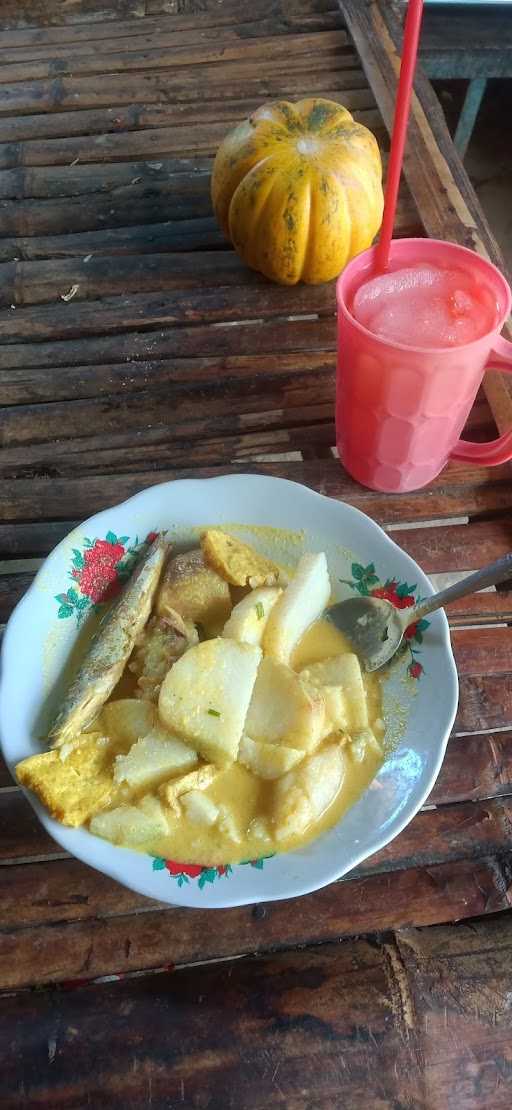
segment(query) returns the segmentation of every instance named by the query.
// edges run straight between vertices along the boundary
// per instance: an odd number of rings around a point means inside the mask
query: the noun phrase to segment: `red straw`
[[[404,152],[417,52],[423,8],[423,0],[409,0],[405,24],[399,81],[396,101],[385,195],[383,219],[379,241],[376,248],[375,271],[382,272],[388,268],[390,246],[394,224],[398,192]]]

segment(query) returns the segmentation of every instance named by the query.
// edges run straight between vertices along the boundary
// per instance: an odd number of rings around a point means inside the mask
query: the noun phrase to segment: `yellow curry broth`
[[[219,807],[227,807],[240,839],[236,843],[223,826],[222,821],[212,826],[203,826],[190,821],[184,814],[178,817],[170,814],[170,831],[168,835],[139,846],[139,850],[182,862],[209,865],[235,863],[278,851],[288,851],[304,845],[335,824],[366,788],[377,772],[383,757],[370,748],[361,763],[351,759],[347,744],[346,774],[341,788],[333,802],[316,822],[312,823],[302,835],[276,841],[272,837],[271,811],[274,782],[262,780],[237,762],[219,772],[212,784],[203,793]],[[314,623],[301,639],[292,661],[294,669],[299,670],[309,664],[350,650],[347,641],[330,623],[321,620]],[[377,676],[365,674],[363,678],[367,694],[370,724],[373,728],[381,716],[380,682]],[[122,696],[118,686],[114,697],[133,696],[133,678],[128,672],[122,681]],[[270,834],[269,838],[251,834],[251,824],[256,818],[264,822]]]

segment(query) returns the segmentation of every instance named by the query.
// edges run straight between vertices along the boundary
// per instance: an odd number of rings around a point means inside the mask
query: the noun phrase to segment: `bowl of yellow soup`
[[[179,481],[153,487],[79,525],[50,555],[10,619],[4,638],[0,695],[0,731],[5,759],[47,831],[66,851],[136,891],[169,904],[218,908],[303,895],[340,878],[394,838],[422,806],[438,774],[457,706],[457,679],[444,612],[410,627],[400,653],[384,671],[366,675],[346,640],[322,615],[329,604],[358,594],[387,597],[402,609],[433,592],[426,576],[377,524],[356,509],[286,480],[250,475]]]

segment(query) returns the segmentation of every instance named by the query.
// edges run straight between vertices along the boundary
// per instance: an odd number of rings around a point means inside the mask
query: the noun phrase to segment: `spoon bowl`
[[[374,671],[385,665],[393,656],[401,644],[406,627],[415,620],[411,618],[412,609],[407,612],[407,625],[403,622],[401,612],[394,607],[392,603],[384,599],[358,596],[332,606],[324,612],[324,618],[330,621],[349,641],[353,650],[364,664],[366,671]]]
[[[406,629],[426,615],[442,607],[447,603],[501,582],[512,576],[512,552],[451,586],[419,602],[412,608],[399,610],[388,600],[361,595],[338,603],[325,610],[323,616],[337,627],[347,639],[367,671],[374,671],[381,668],[393,657],[400,646]]]

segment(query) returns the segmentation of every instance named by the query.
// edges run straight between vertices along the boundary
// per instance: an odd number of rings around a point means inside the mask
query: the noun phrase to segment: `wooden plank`
[[[14,263],[0,266],[0,302],[2,306],[50,303],[61,299],[62,292],[76,285],[75,304],[81,300],[130,292],[204,287],[219,285],[262,284],[262,278],[244,265],[233,251],[220,252],[160,253],[111,259],[93,256],[86,263],[83,258],[63,259],[57,268],[52,260]]]
[[[6,45],[4,55],[8,64],[20,67],[22,63],[42,62],[55,63],[55,59],[64,59],[71,70],[96,51],[114,57],[125,52],[136,53],[167,48],[176,49],[212,41],[212,27],[203,27],[199,24],[195,27],[178,29],[172,26],[172,21],[164,18],[158,27],[151,27],[146,20],[139,25],[139,33],[128,36],[117,36],[112,30],[100,39],[86,40],[71,39],[62,44],[36,45],[11,49]],[[271,18],[238,24],[234,22],[220,26],[215,37],[217,43],[228,43],[296,34],[299,29],[302,33],[338,31],[342,42],[346,45],[347,37],[340,14],[333,12],[311,21],[309,26],[300,28],[284,24]]]
[[[144,158],[155,160],[172,155],[213,155],[237,117],[228,120],[188,124],[183,121],[171,127],[154,127],[148,130],[101,135],[28,141],[0,146],[0,169],[5,170],[20,166],[42,166],[59,165],[68,166],[79,160],[82,164],[108,162],[118,160],[133,160]],[[378,109],[353,110],[353,118],[376,132],[382,126]]]
[[[0,387],[2,404],[21,406],[37,403],[105,397],[143,391],[150,381],[153,388],[181,383],[185,388],[202,387],[195,401],[199,407],[188,415],[202,416],[202,390],[217,382],[221,392],[236,391],[238,387],[248,394],[250,383],[258,379],[258,391],[263,391],[263,382],[282,378],[284,385],[288,377],[288,403],[293,406],[299,396],[294,390],[294,380],[298,375],[319,382],[318,404],[324,400],[322,389],[325,377],[334,386],[333,356],[330,350],[308,349],[304,341],[302,350],[278,353],[266,351],[260,339],[258,349],[264,353],[264,358],[253,353],[243,354],[204,355],[193,358],[156,359],[105,364],[51,366],[5,369]],[[311,325],[301,321],[295,321],[299,348],[301,344],[300,337],[305,327],[309,329],[306,335],[311,336]],[[212,344],[217,334],[230,329],[213,329]],[[328,397],[332,412],[332,391]],[[324,326],[318,323],[319,330],[325,330]],[[273,329],[274,339],[278,329]]]
[[[479,675],[485,674],[488,678],[512,670],[512,629],[507,627],[456,630],[452,632],[452,644],[459,674],[464,676]]]
[[[97,49],[91,54],[81,55],[68,61],[64,58],[57,58],[55,62],[43,60],[31,62],[24,61],[8,63],[3,66],[0,77],[0,81],[5,84],[73,75],[86,75],[157,69],[203,65],[233,61],[263,59],[267,65],[272,59],[279,60],[292,56],[296,57],[310,54],[334,56],[347,47],[348,37],[345,31],[336,30],[285,36],[270,36],[245,40],[223,40],[222,34],[208,37],[208,41],[203,44],[191,44],[175,48],[157,48],[149,50],[133,50],[114,54]]]
[[[144,161],[103,164],[99,166],[79,165],[62,167],[39,167],[5,171],[0,182],[0,195],[7,200],[52,200],[65,197],[93,197],[98,194],[116,195],[118,191],[128,189],[136,182],[153,188],[173,178],[185,192],[198,183],[208,186],[213,162],[210,158],[195,157],[193,161],[179,158],[165,159],[158,165]]]
[[[167,357],[190,358],[237,354],[244,355],[254,354],[255,342],[261,355],[278,351],[284,353],[304,350],[335,351],[335,319],[312,320],[306,319],[233,328],[201,326],[160,329],[155,333],[137,332],[108,336],[78,338],[57,343],[18,343],[2,347],[2,361],[4,370],[38,368],[50,362],[56,367],[114,363],[125,361],[156,360]]]
[[[442,572],[449,570],[470,570],[505,553],[509,549],[508,538],[509,521],[507,516],[495,520],[476,522],[461,526],[453,525],[440,526],[435,529],[408,529],[392,533],[394,540],[422,564],[427,573]],[[18,522],[14,525],[0,522],[0,557],[7,559],[25,557],[44,556],[79,523],[75,518],[65,521]],[[418,550],[414,540],[411,544],[408,539],[418,531],[423,540],[423,548]],[[474,529],[475,542],[482,547],[480,560],[477,548],[473,549],[471,538]],[[468,547],[465,537],[458,532],[468,528]],[[455,543],[451,543],[450,534],[454,529]],[[459,561],[458,556],[459,547],[463,551]],[[453,557],[447,558],[443,553],[445,549],[447,554]]]
[[[130,220],[145,213],[150,221],[146,226],[127,224],[129,225],[74,233],[39,236],[21,234],[17,237],[0,239],[0,261],[31,260],[96,255],[131,255],[167,251],[192,251],[218,247],[227,249],[228,245],[214,218],[209,217],[173,219],[165,222],[155,222],[155,216],[161,216],[168,205],[157,198],[137,197],[134,185],[130,211],[127,204],[122,201],[113,209]],[[421,234],[418,218],[407,197],[399,202],[395,229],[398,236]],[[48,209],[51,221],[59,220],[58,205]],[[104,222],[108,222],[113,204],[109,203]],[[75,219],[80,208],[75,206],[73,210]],[[80,221],[88,223],[89,219],[86,214]]]
[[[273,79],[248,79],[245,90],[225,87],[219,85],[207,103],[194,95],[194,89],[176,89],[176,95],[169,104],[162,100],[158,101],[156,85],[151,87],[152,99],[144,103],[133,103],[117,107],[77,108],[67,111],[48,111],[32,115],[2,116],[2,136],[4,142],[112,132],[156,126],[172,117],[186,112],[192,118],[204,119],[207,112],[213,118],[229,118],[234,106],[239,105],[237,118],[241,119],[249,104],[259,105],[268,98],[278,96],[295,100],[306,87],[309,95],[322,95],[342,103],[349,109],[374,106],[375,101],[362,70],[354,68],[325,74],[317,73],[276,75]],[[13,87],[13,96],[20,96],[20,85]],[[46,92],[51,97],[51,86]],[[14,101],[10,110],[15,111]]]
[[[191,4],[185,0],[164,0],[161,4],[138,3],[136,17],[128,20],[119,18],[112,3],[107,10],[103,2],[97,23],[92,21],[90,0],[86,11],[81,13],[83,22],[62,23],[14,30],[5,30],[3,36],[6,49],[24,51],[28,48],[93,43],[112,35],[112,27],[106,20],[115,20],[115,34],[118,39],[140,36],[141,32],[152,34],[162,31],[230,27],[235,26],[245,33],[257,32],[258,21],[273,19],[273,34],[284,33],[291,27],[315,29],[317,23],[321,26],[335,19],[339,23],[341,18],[335,0],[253,0],[249,10],[242,7],[239,0],[223,0],[222,5],[202,0]],[[61,3],[45,5],[46,9],[55,7],[55,18],[62,20],[64,14]],[[29,3],[29,14],[34,24],[39,14],[33,3]],[[20,20],[23,6],[14,0],[14,13]],[[7,11],[4,3],[2,11],[2,25]]]
[[[512,724],[512,682],[509,675],[483,675],[461,676],[459,684],[459,705],[455,723],[455,731],[459,733],[473,733],[483,729],[493,729],[510,728]]]
[[[503,794],[508,795],[512,793],[512,732],[505,731],[469,736],[451,737],[439,776],[426,804],[444,805],[469,800],[482,800]]]
[[[0,239],[0,261],[36,260],[50,258],[57,259],[77,256],[86,257],[90,254],[114,255],[121,254],[132,255],[165,251],[194,251],[216,247],[227,248],[227,243],[214,218],[208,217],[186,220],[171,220],[161,223],[153,223],[146,226],[128,226],[91,231],[39,237],[24,236]]]
[[[408,128],[407,147],[404,162],[404,173],[428,236],[448,240],[473,249],[496,264],[501,270],[506,271],[503,257],[461,161],[454,148],[440,104],[428,80],[418,65]],[[400,60],[400,28],[391,6],[374,0],[340,0],[341,9],[388,130],[391,130]],[[500,431],[510,428],[512,421],[512,387],[506,375],[494,373],[486,375],[484,388]]]
[[[33,579],[33,574],[22,574],[11,575],[0,574],[0,622],[5,623],[9,617],[14,607],[24,594],[30,585]]]
[[[473,468],[451,463],[427,491],[421,490],[410,494],[386,495],[367,490],[349,479],[336,460],[323,459],[304,462],[244,464],[227,467],[203,467],[130,474],[112,474],[107,485],[101,475],[78,479],[35,479],[5,480],[0,487],[0,513],[5,521],[36,520],[43,515],[53,520],[68,519],[78,513],[82,519],[124,499],[141,489],[162,481],[190,477],[207,477],[225,473],[255,472],[295,480],[329,496],[345,500],[366,512],[379,522],[390,523],[395,521],[457,516],[467,512],[472,514],[510,508],[512,497],[507,467]]]
[[[109,0],[108,9],[105,5],[105,0],[86,0],[85,6],[82,0],[62,5],[61,0],[3,0],[1,16],[1,26],[9,28],[44,26],[55,23],[74,26],[81,23],[113,21],[119,16],[123,19],[131,18],[136,21],[146,14],[146,0]],[[30,32],[34,36],[34,29]],[[190,0],[185,0],[186,5]]]
[[[1,558],[10,557],[34,557],[46,555],[58,543],[79,523],[75,520],[57,522],[45,521],[41,523],[37,522],[19,523],[14,527],[0,523],[0,554]]]
[[[361,940],[342,946],[330,945],[303,953],[284,953],[265,959],[202,969],[189,969],[144,980],[103,984],[85,991],[45,992],[6,999],[0,1044],[5,1056],[4,1094],[6,1110],[15,1110],[21,1080],[40,1106],[51,1092],[65,1090],[69,1104],[85,1105],[87,1099],[130,1107],[149,1105],[174,1107],[200,1105],[206,1090],[211,1110],[235,1106],[250,1110],[273,1106],[326,1108],[337,1104],[340,1089],[353,1110],[361,1110],[375,1094],[374,1106],[420,1105],[421,1080],[413,1044],[389,973],[390,959],[383,947]],[[371,1025],[371,1048],[369,1052],[365,1014]]]
[[[7,235],[20,236],[59,235],[72,226],[75,233],[102,233],[104,228],[125,228],[134,221],[141,225],[150,225],[160,220],[163,214],[172,214],[173,221],[178,222],[212,217],[209,181],[198,179],[188,185],[177,177],[156,183],[154,188],[138,184],[134,177],[135,184],[108,195],[99,193],[94,196],[63,198],[55,200],[4,202],[0,215],[0,231]],[[224,242],[218,235],[218,243],[224,247]]]
[[[313,387],[304,391],[303,399],[307,407],[289,408],[288,412],[267,410],[239,415],[235,410],[231,416],[219,416],[215,438],[207,439],[208,427],[205,419],[188,422],[167,430],[159,417],[160,427],[138,428],[108,435],[107,443],[103,435],[3,449],[1,469],[6,476],[17,477],[51,472],[63,477],[100,471],[104,473],[135,470],[152,465],[155,469],[160,465],[187,465],[190,459],[190,442],[194,443],[194,459],[196,466],[243,460],[264,461],[267,455],[285,456],[290,452],[307,452],[316,449],[328,450],[332,439],[331,414],[324,405],[318,405],[316,413],[308,404],[308,391],[312,406],[317,398]],[[116,405],[111,401],[108,406],[113,414]],[[95,462],[90,456],[95,451],[99,454]],[[237,409],[238,405],[228,404],[227,409]]]
[[[261,95],[261,99],[288,94],[300,99],[306,89],[313,91],[322,88],[343,89],[345,77],[350,88],[353,74],[361,75],[357,53],[345,50],[333,57],[324,55],[321,73],[316,63],[314,53],[287,57],[285,71],[276,72],[276,67],[259,60],[227,61],[222,65],[201,66],[201,90],[198,86],[196,67],[180,67],[178,72],[168,69],[152,73],[148,71],[134,75],[105,73],[100,82],[94,77],[61,76],[47,81],[19,81],[12,85],[0,84],[0,112],[4,115],[50,111],[80,111],[91,108],[113,108],[115,122],[120,107],[136,104],[158,104],[173,100],[194,102],[199,98],[203,103],[202,90],[206,87],[209,96],[232,98]]]
[[[74,174],[62,171],[53,175],[60,184],[62,193],[68,191],[63,186],[81,173],[88,160],[84,154],[86,137],[95,136],[93,145],[102,148],[101,156],[89,159],[96,163],[104,163],[110,149],[114,159],[126,146],[128,133],[196,124],[194,151],[203,145],[207,130],[211,128],[214,150],[216,140],[262,105],[262,96],[256,93],[235,98],[224,98],[220,86],[207,103],[186,99],[147,105],[134,103],[126,110],[111,108],[23,117],[2,121],[3,146],[0,150],[3,165],[33,166],[62,165],[66,170],[75,169],[75,157],[81,164]],[[353,77],[356,88],[326,88],[320,83],[315,95],[325,97],[348,108],[360,122],[383,129],[372,92],[366,87],[357,87],[357,77]],[[22,186],[26,196],[39,195],[30,191],[44,175],[42,168],[25,174],[7,170],[2,182],[2,196],[23,195]],[[96,191],[101,187],[102,171],[98,168]],[[133,155],[137,153],[137,144],[132,133]],[[362,72],[358,80],[365,81]],[[46,176],[52,178],[48,170]]]
[[[158,118],[159,104],[171,101],[193,104],[201,99],[193,68],[180,70],[178,75],[165,74],[164,88],[160,73],[146,72],[138,76],[136,89],[133,80],[121,73],[105,74],[100,81],[93,78],[59,78],[53,81],[34,81],[0,86],[0,111],[7,122],[21,112],[29,117],[39,111],[42,124],[46,125],[43,112],[77,113],[77,121],[84,111],[110,110],[114,126],[106,127],[106,131],[124,127],[137,129],[137,107],[131,112],[132,105],[144,104],[144,111],[154,111],[154,120]],[[335,67],[331,59],[320,72],[309,55],[289,60],[286,71],[263,74],[260,62],[227,62],[224,67],[201,67],[201,77],[210,97],[216,99],[238,100],[243,97],[258,97],[263,101],[287,95],[288,99],[301,99],[305,89],[312,93],[321,89],[336,90],[365,88],[365,79],[355,54],[340,54]],[[57,134],[68,134],[59,129]]]
[[[166,295],[135,293],[120,297],[103,297],[100,314],[96,302],[80,301],[71,304],[60,300],[52,305],[32,306],[25,311],[0,310],[0,341],[6,343],[29,339],[39,340],[76,338],[121,331],[168,327],[174,325],[198,324],[289,316],[313,314],[335,317],[335,287],[333,283],[310,286],[302,284],[293,287],[262,282],[255,285],[230,287],[169,290]]]
[[[88,988],[53,992],[24,993],[4,1000],[4,1093],[8,1109],[19,1105],[20,1073],[33,1098],[42,1106],[49,1090],[64,1089],[77,1106],[90,1097],[131,1106],[193,1104],[208,1090],[212,1108],[235,1104],[251,1110],[270,1105],[325,1107],[336,1105],[341,1089],[346,1106],[359,1110],[367,1106],[470,1106],[476,1110],[506,1110],[510,1104],[508,983],[510,956],[510,920],[504,914],[466,925],[404,930],[392,937],[349,940],[340,944],[206,968],[190,968],[151,977],[97,984]]]
[[[451,571],[472,571],[502,556],[512,549],[512,519],[506,514],[497,519],[479,522],[474,521],[467,525],[455,525],[430,529],[426,530],[422,528],[402,530],[391,537],[419,563],[427,573]]]
[[[505,1109],[509,1105],[512,1092],[510,1067],[507,1061],[510,1030],[509,1006],[511,930],[510,915],[502,914],[496,918],[432,930],[404,930],[395,937],[398,949],[396,967],[404,985],[415,1028],[419,1031],[421,1047],[421,1074],[427,1096],[425,1105],[431,1106]]]
[[[429,867],[370,876],[336,883],[300,900],[300,914],[296,900],[271,903],[259,908],[247,907],[225,910],[222,915],[222,929],[213,929],[211,911],[178,909],[155,910],[75,921],[30,926],[0,933],[0,983],[4,989],[101,975],[194,962],[288,947],[308,941],[318,943],[371,930],[379,931],[411,924],[424,925],[492,913],[510,906],[506,865],[496,858],[483,858],[477,861],[461,860]],[[173,881],[162,872],[163,883]]]

